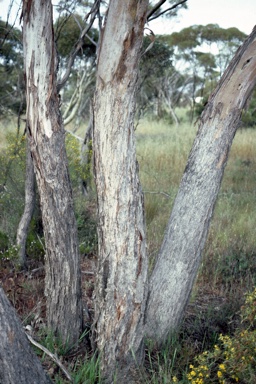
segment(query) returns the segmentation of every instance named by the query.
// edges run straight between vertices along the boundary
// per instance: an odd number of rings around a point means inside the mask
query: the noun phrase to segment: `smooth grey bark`
[[[27,337],[23,329],[22,325],[17,316],[14,309],[8,301],[2,288],[0,286],[0,332],[1,336],[0,351],[0,384],[50,384],[51,380],[47,376],[38,358],[31,348]]]
[[[19,249],[18,253],[19,261],[20,266],[24,268],[26,265],[27,260],[26,257],[26,242],[28,234],[29,227],[32,217],[34,209],[35,203],[35,194],[36,196],[35,187],[35,177],[33,163],[31,154],[30,147],[28,140],[27,139],[26,160],[26,166],[25,189],[25,204],[24,211],[18,226],[16,240],[17,245]]]
[[[207,105],[200,119],[199,129],[190,154],[173,208],[161,249],[156,261],[150,280],[149,294],[146,315],[146,335],[159,343],[164,341],[168,333],[180,324],[200,264],[202,251],[204,247],[210,222],[221,183],[229,152],[241,115],[256,84],[256,27],[237,52],[220,81],[216,89],[210,97]]]
[[[39,193],[46,247],[45,264],[45,291],[47,302],[47,319],[48,327],[55,333],[60,335],[63,341],[72,344],[77,343],[82,329],[82,310],[80,260],[78,244],[76,223],[74,213],[71,186],[69,177],[65,144],[65,133],[59,109],[59,101],[56,83],[56,59],[52,18],[52,5],[50,0],[35,0],[23,3],[23,38],[27,107],[28,134]]]
[[[95,286],[95,310],[94,335],[100,354],[101,366],[106,382],[112,382],[114,377],[122,383],[131,382],[131,367],[135,365],[135,359],[139,364],[142,359],[142,350],[145,302],[147,291],[147,262],[145,244],[145,232],[143,198],[138,177],[138,168],[136,159],[134,133],[135,94],[137,86],[138,66],[148,3],[146,0],[129,0],[125,1],[111,0],[99,53],[96,89],[94,100],[94,125],[93,134],[95,177],[98,202],[98,262]]]

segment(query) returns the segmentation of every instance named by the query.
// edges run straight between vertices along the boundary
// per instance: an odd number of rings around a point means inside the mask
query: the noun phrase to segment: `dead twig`
[[[73,383],[73,380],[70,374],[69,373],[60,361],[55,354],[52,353],[46,348],[36,341],[26,332],[25,332],[31,344],[32,344],[41,350],[51,358],[59,367],[63,372],[69,381]]]

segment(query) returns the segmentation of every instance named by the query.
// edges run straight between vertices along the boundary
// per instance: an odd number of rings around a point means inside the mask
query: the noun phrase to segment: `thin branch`
[[[165,196],[166,198],[170,198],[172,196],[166,193],[167,192],[157,191],[143,191],[143,193],[156,194],[161,194]]]
[[[87,37],[89,41],[96,47],[98,46],[97,42],[92,39],[88,34],[84,35],[86,36],[86,39]]]
[[[150,18],[150,16],[147,17],[147,21],[151,21],[159,17],[167,12],[172,10],[179,6],[180,5],[181,5],[187,2],[187,0],[182,0],[171,7],[164,10],[158,14]],[[155,14],[155,10],[152,14],[150,11],[151,14],[152,16],[154,12]],[[161,3],[160,7],[162,5]],[[157,10],[159,8],[158,6]]]
[[[149,19],[164,3],[168,0],[160,0],[152,9],[148,11],[147,16],[147,20],[149,20]]]
[[[83,30],[81,25],[80,25],[79,21],[75,15],[75,14],[72,13],[72,17],[73,17],[81,32],[81,34]],[[67,8],[66,11],[68,12]]]
[[[80,137],[73,133],[72,131],[65,129],[65,132],[71,135],[76,138],[76,139],[82,143],[83,143],[84,140]]]
[[[82,97],[88,87],[92,84],[94,80],[92,75],[92,71],[91,70],[89,74],[84,70],[84,71],[80,79],[80,80],[77,81],[77,85],[69,103],[68,104],[66,109],[63,115],[64,126],[71,122],[75,116],[81,104]]]
[[[84,29],[81,33],[79,38],[74,49],[69,58],[66,71],[62,78],[59,82],[57,86],[58,93],[60,90],[64,85],[68,79],[76,56],[82,46],[84,38],[91,28],[94,22],[96,15],[97,15],[100,4],[100,0],[96,0],[90,12],[87,14],[86,19],[90,16],[90,20],[89,23]]]
[[[144,52],[141,56],[141,57],[147,53],[153,46],[155,42],[156,37],[155,37],[154,33],[151,29],[147,28],[144,28],[144,30],[146,29],[150,31],[150,34],[146,36],[148,37],[149,37],[149,38],[151,42]]]
[[[32,344],[41,350],[51,358],[59,367],[63,372],[68,379],[69,381],[73,383],[73,380],[71,376],[64,366],[60,361],[55,354],[52,353],[46,348],[37,342],[26,332],[25,332],[31,344]]]

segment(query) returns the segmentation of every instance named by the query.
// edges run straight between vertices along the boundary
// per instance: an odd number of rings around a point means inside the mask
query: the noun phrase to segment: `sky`
[[[219,26],[223,28],[236,27],[246,34],[250,33],[256,23],[256,0],[187,0],[188,9],[186,10],[180,11],[178,18],[161,21],[160,19],[150,23],[149,27],[153,30],[155,34],[164,33],[171,34],[171,33],[196,24],[200,24],[205,25],[210,23],[219,24]],[[4,20],[6,20],[9,5],[11,1],[13,1],[15,8],[14,16],[12,14],[12,20],[17,12],[20,1],[18,0],[0,0],[0,17]]]
[[[216,24],[223,28],[236,27],[243,32],[249,35],[256,24],[256,0],[188,0],[187,3],[188,9],[180,11],[177,19],[172,19],[163,21],[157,20],[149,25],[155,33],[163,33],[170,34],[173,32],[177,32],[184,28],[197,24],[206,25],[211,23]]]

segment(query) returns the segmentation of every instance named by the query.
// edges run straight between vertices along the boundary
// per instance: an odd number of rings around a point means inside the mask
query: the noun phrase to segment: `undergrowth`
[[[255,202],[256,180],[256,129],[244,129],[236,134],[223,180],[202,259],[202,263],[183,322],[176,334],[171,334],[165,345],[158,347],[147,341],[144,368],[137,371],[138,383],[154,384],[171,383],[199,384],[208,383],[241,383],[252,384],[256,382],[255,374],[256,340],[255,330],[256,284],[256,254],[255,245],[256,209]],[[99,369],[99,358],[87,349],[86,337],[81,340],[79,349],[67,350],[50,334],[42,330],[38,324],[45,319],[45,309],[43,295],[43,276],[33,272],[23,276],[14,271],[12,261],[17,253],[15,246],[15,234],[24,203],[24,160],[25,148],[22,136],[18,136],[9,129],[6,137],[1,130],[0,196],[1,211],[0,218],[0,266],[1,280],[9,298],[27,324],[34,324],[38,331],[37,337],[42,344],[58,355],[71,374],[74,382],[78,384],[102,382]],[[142,121],[136,129],[137,152],[140,169],[140,177],[145,198],[148,252],[152,265],[161,245],[164,232],[186,163],[188,155],[196,133],[196,127],[184,124],[178,127],[161,122]],[[92,182],[87,163],[80,166],[80,144],[74,138],[69,136],[67,143],[71,177],[73,188],[80,249],[82,255],[83,287],[90,307],[94,307],[92,301],[94,262],[97,244],[95,212],[96,204],[93,182],[89,197],[82,196],[81,179],[88,178]],[[44,243],[39,205],[38,201],[34,217],[31,224],[27,247],[31,268],[41,267],[44,251]],[[69,382],[58,367],[44,354],[38,351],[43,363],[54,382],[60,384]]]

